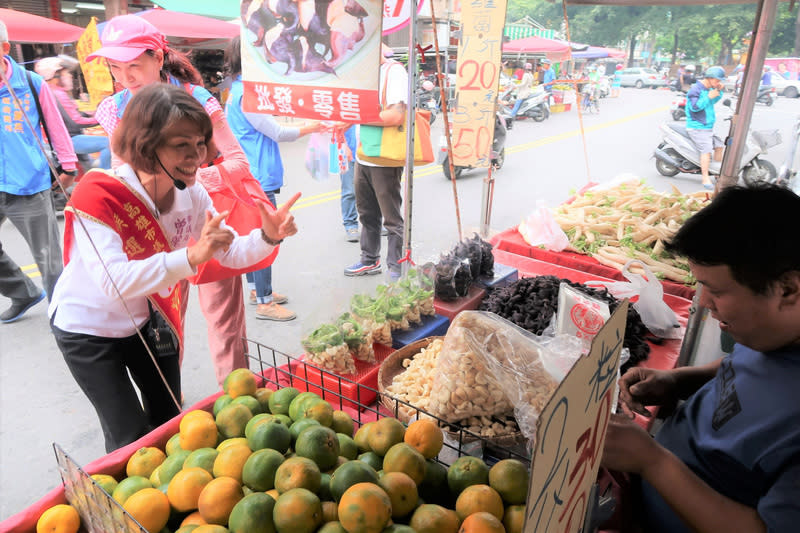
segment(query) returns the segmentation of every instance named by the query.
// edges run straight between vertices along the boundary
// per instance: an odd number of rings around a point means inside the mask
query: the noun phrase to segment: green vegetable
[[[310,334],[309,336],[302,340],[302,345],[308,352],[317,353],[322,353],[329,347],[339,346],[344,342],[338,327],[333,324],[328,323],[321,325]]]

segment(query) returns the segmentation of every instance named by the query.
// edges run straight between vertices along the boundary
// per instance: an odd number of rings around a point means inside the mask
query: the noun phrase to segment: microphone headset
[[[172,181],[175,187],[179,190],[184,190],[187,186],[185,182],[181,180],[174,178],[164,166],[160,159],[156,156],[158,162],[162,169]]]

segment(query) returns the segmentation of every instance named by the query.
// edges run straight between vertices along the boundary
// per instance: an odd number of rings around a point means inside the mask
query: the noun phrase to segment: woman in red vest
[[[198,167],[206,159],[213,132],[212,121],[197,100],[181,88],[166,84],[153,84],[137,92],[128,105],[117,133],[112,138],[112,150],[124,163],[112,172],[92,170],[79,182],[65,211],[64,271],[56,285],[50,310],[52,329],[70,371],[98,412],[108,452],[132,442],[179,413],[180,377],[178,350],[182,341],[180,281],[196,273],[197,268],[213,258],[227,268],[242,268],[268,257],[282,240],[298,231],[289,210],[299,193],[277,211],[265,202],[258,204],[262,226],[241,237],[224,223],[227,212],[217,213],[205,188],[195,185]],[[141,405],[128,374],[142,393]]]

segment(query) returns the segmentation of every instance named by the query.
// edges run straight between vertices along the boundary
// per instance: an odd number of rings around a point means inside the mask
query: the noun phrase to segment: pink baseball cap
[[[102,57],[122,62],[128,62],[134,60],[147,50],[161,50],[166,51],[168,47],[166,38],[156,27],[142,17],[134,15],[122,15],[113,18],[106,23],[101,39],[103,46],[86,57],[89,61]]]

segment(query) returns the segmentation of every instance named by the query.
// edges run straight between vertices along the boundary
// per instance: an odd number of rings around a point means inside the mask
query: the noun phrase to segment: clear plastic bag
[[[310,134],[305,155],[305,165],[314,180],[323,181],[330,179],[329,165],[330,167],[331,150],[330,133],[325,133],[315,132]]]
[[[574,288],[567,283],[561,282],[559,286],[558,305],[555,320],[555,335],[569,335],[584,340],[587,346],[611,316],[608,304],[598,299],[593,298]]]
[[[453,254],[448,253],[441,256],[440,260],[436,266],[435,283],[435,293],[437,297],[444,301],[452,301],[467,295],[473,278],[469,259],[461,258]]]
[[[449,422],[455,422],[469,417],[498,415],[514,409],[521,430],[525,433],[524,423],[535,430],[535,421],[559,383],[543,368],[540,356],[542,346],[537,337],[492,313],[473,311],[463,311],[455,318],[447,332],[437,363],[429,408],[431,413]]]
[[[642,321],[649,331],[660,338],[677,339],[682,337],[682,332],[676,313],[663,301],[663,287],[659,281],[646,264],[638,260],[630,260],[623,266],[622,274],[629,282],[606,282],[596,281],[587,283],[587,285],[601,285],[607,287],[610,293],[617,298],[638,298],[633,304],[634,309],[639,313]],[[633,273],[630,268],[637,265],[644,271],[644,275]]]
[[[525,220],[519,224],[518,229],[524,240],[532,246],[544,246],[546,249],[559,252],[563,250],[569,246],[569,240],[566,234],[555,220],[552,213],[547,207],[543,200],[536,201],[536,207],[531,215]]]

